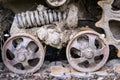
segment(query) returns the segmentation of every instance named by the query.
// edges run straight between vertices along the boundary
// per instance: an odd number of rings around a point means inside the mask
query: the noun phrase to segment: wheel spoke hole
[[[40,59],[38,58],[34,58],[36,59],[32,59],[28,60],[28,64],[33,67],[37,65]]]
[[[104,55],[99,55],[101,56],[96,56],[94,59],[96,63],[102,62],[100,61],[103,59]]]
[[[39,48],[35,42],[32,41],[28,44],[27,49],[27,50],[32,51],[34,53],[38,52]]]
[[[15,68],[20,70],[24,70],[25,69],[23,65],[21,64],[23,63],[18,63],[14,65]]]
[[[81,35],[83,36],[78,37],[77,41],[78,39],[78,42],[82,40],[88,40],[88,37],[85,35]]]
[[[81,50],[87,48],[88,47],[88,43],[89,39],[88,36],[84,35],[83,35],[79,37],[78,36],[77,40],[80,46],[80,48]]]
[[[72,58],[80,58],[80,57],[81,53],[80,55],[81,52],[75,48],[71,48],[70,53]]]
[[[100,40],[95,40],[95,45],[97,49],[101,49],[103,45]]]
[[[97,40],[95,40],[95,45],[97,49],[100,47],[100,42]]]
[[[15,57],[15,55],[8,49],[7,48],[6,55],[9,60],[13,60]]]
[[[14,40],[13,41],[12,43],[15,48],[19,45],[21,44],[19,43],[23,42],[23,39],[22,38],[18,38]]]
[[[89,66],[89,62],[87,60],[83,62],[78,64],[78,66],[82,67],[83,68],[88,68]]]

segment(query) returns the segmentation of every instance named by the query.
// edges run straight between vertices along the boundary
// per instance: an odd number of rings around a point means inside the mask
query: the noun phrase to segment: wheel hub
[[[94,53],[92,49],[90,48],[86,48],[88,49],[83,50],[83,52],[82,52],[87,59],[92,59],[94,57]]]
[[[27,58],[28,53],[30,53],[24,48],[20,48],[22,49],[17,50],[15,53],[17,57],[17,61],[22,62],[24,62]]]
[[[18,56],[18,61],[22,62],[25,61],[26,58],[24,54],[22,54]]]

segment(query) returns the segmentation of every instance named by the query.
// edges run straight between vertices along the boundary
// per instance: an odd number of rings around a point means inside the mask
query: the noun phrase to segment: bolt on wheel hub
[[[21,62],[25,61],[26,58],[24,54],[20,54],[18,57],[18,61]]]
[[[88,60],[89,59],[90,59],[94,57],[94,53],[93,53],[92,49],[84,49],[86,50],[82,50],[84,51],[82,52]]]
[[[16,56],[15,54],[15,56],[17,61],[22,62],[26,60],[27,59],[27,55],[30,53],[24,48],[20,48],[20,49],[15,51]]]

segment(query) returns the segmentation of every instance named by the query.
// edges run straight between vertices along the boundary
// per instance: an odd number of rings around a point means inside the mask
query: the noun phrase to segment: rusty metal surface
[[[41,10],[32,11],[28,11],[25,13],[17,14],[15,17],[12,25],[10,31],[11,36],[16,34],[19,33],[26,33],[36,36],[42,41],[48,45],[50,45],[51,46],[59,49],[63,47],[68,41],[71,35],[73,35],[79,31],[79,29],[73,30],[69,28],[76,28],[78,23],[78,9],[75,5],[73,2],[72,4],[68,5],[68,9],[64,11],[57,11],[57,12],[54,10],[50,10],[52,9],[47,10],[47,8],[45,6],[41,5],[38,6],[42,6],[38,8]],[[71,15],[72,13],[72,17]],[[69,29],[66,29],[67,28]]]
[[[110,25],[109,21],[113,20],[118,21],[120,21],[120,17],[119,19],[120,15],[120,11],[118,10],[116,11],[112,9],[112,5],[114,1],[115,0],[105,0],[101,1],[97,4],[99,4],[99,7],[100,5],[103,10],[103,12],[101,20],[96,23],[97,28],[98,27],[101,27],[103,30],[104,28],[104,30],[106,34],[106,40],[107,40],[109,45],[114,45],[119,51],[120,47],[120,40],[115,38],[115,37],[112,32],[113,30],[110,29]],[[112,29],[117,29],[117,30],[120,28],[114,28],[116,27],[112,26]]]
[[[57,12],[53,10],[45,10],[47,9],[39,11],[38,10],[32,11],[28,11],[24,13],[16,14],[14,21],[16,21],[17,26],[16,24],[17,27],[27,29],[28,28],[39,27],[45,25],[52,24],[56,22],[62,22],[60,21],[65,20],[67,15],[66,16],[66,12]]]
[[[106,62],[109,56],[109,48],[107,43],[104,38],[104,37],[97,33],[93,31],[87,30],[86,31],[82,31],[75,35],[75,36],[69,43],[66,50],[66,53],[68,61],[71,65],[74,68],[79,71],[86,72],[96,71],[97,70],[101,68]],[[101,58],[97,58],[101,56],[104,56],[100,59]]]
[[[12,71],[16,73],[31,73],[35,72],[42,66],[45,55],[41,42],[45,45],[49,45],[55,48],[60,49],[67,46],[66,54],[67,56],[68,61],[72,67],[79,71],[85,72],[89,72],[98,70],[98,69],[102,68],[108,59],[109,55],[109,45],[114,45],[118,50],[118,57],[120,56],[120,52],[119,51],[120,47],[119,45],[120,41],[118,37],[120,37],[119,34],[119,26],[120,25],[115,22],[110,20],[115,20],[119,23],[120,19],[119,18],[119,10],[116,11],[111,8],[113,8],[112,4],[114,0],[103,0],[99,1],[99,6],[101,7],[97,6],[97,0],[93,3],[98,7],[94,8],[94,6],[89,6],[93,4],[91,3],[87,5],[87,1],[90,1],[88,0],[81,0],[77,1],[71,0],[44,0],[43,3],[39,4],[37,8],[33,11],[27,10],[29,11],[18,13],[14,18],[14,20],[12,25],[10,31],[11,38],[6,42],[4,47],[3,48],[3,58],[4,62],[8,68]],[[54,62],[49,65],[45,65],[49,67],[47,67],[48,74],[52,76],[63,77],[68,75],[81,76],[81,73],[74,70],[70,67],[66,65],[68,68],[63,67],[61,62],[54,63]],[[80,26],[78,24],[83,22],[87,20],[90,22],[90,21],[94,23],[98,20],[100,19],[100,7],[103,9],[103,12],[102,17],[100,21],[96,23],[96,26],[101,28],[103,29],[102,34],[100,34],[88,28],[81,28],[84,27],[91,27],[90,25]],[[24,66],[25,69],[21,70],[20,70],[18,66],[17,70],[14,65],[16,64],[16,61]],[[38,61],[38,65],[31,68],[31,66],[25,61],[29,61],[33,64]],[[36,58],[37,56],[40,60],[39,61],[35,60],[36,61],[31,62],[31,58]],[[7,56],[13,56],[12,57],[12,59],[15,57],[15,60],[11,60],[10,61],[11,57],[9,59],[9,61]],[[42,70],[38,73],[42,73],[44,74],[45,69],[40,69]],[[17,46],[18,50],[15,49],[10,46]],[[116,68],[119,72],[119,65],[116,65]],[[23,48],[23,47],[28,44],[27,48]],[[40,53],[34,54],[37,50]],[[5,53],[14,53],[9,55]],[[30,57],[26,54],[31,54],[31,56]],[[86,75],[86,73],[82,73],[82,75]],[[118,27],[113,28],[113,26],[118,26]],[[60,63],[60,66],[55,66],[56,64],[59,65]],[[23,44],[18,44],[22,42],[23,40]],[[99,29],[94,26],[94,28]],[[118,30],[113,30],[113,29],[117,29]],[[53,4],[52,2],[48,1],[53,1]],[[35,39],[38,38],[39,40]],[[30,34],[28,35],[25,34]],[[37,46],[38,48],[35,47]]]
[[[18,34],[14,36],[7,40],[3,48],[3,51],[2,56],[4,64],[8,67],[6,68],[8,68],[15,73],[23,74],[27,73],[31,73],[35,72],[42,66],[44,59],[45,53],[42,45],[37,39],[30,35],[26,34],[19,34],[18,36]]]

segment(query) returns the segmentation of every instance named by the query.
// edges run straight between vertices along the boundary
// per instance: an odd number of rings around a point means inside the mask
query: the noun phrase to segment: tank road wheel
[[[9,69],[15,73],[21,74],[32,73],[37,71],[42,66],[44,59],[45,54],[42,44],[34,37],[30,35],[26,34],[19,34],[17,35],[16,35],[12,37],[7,40],[3,47],[3,51],[2,56],[4,63],[7,67]]]
[[[101,68],[106,62],[109,56],[109,48],[106,42],[101,35],[93,31],[85,31],[78,33],[69,43],[67,47],[66,53],[69,64],[75,69],[79,71],[86,72],[92,72],[97,70]]]
[[[53,7],[57,7],[61,6],[65,4],[67,0],[46,0],[46,1],[48,4],[49,5]]]

